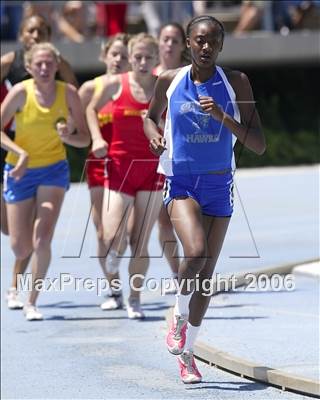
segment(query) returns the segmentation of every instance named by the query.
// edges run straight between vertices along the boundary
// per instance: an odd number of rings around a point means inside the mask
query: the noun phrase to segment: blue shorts
[[[202,214],[210,216],[223,217],[231,217],[233,210],[233,177],[231,172],[224,174],[212,174],[190,175],[180,175],[167,177],[165,181],[163,196],[165,206],[167,207],[171,200],[179,198],[185,198],[189,197],[195,200],[201,207]]]
[[[61,187],[68,190],[70,181],[70,175],[68,162],[64,160],[48,166],[37,168],[28,168],[22,178],[18,181],[9,176],[9,172],[15,167],[7,163],[4,168],[4,178],[3,197],[7,203],[14,203],[28,199],[36,196],[37,190],[39,186],[50,186]]]

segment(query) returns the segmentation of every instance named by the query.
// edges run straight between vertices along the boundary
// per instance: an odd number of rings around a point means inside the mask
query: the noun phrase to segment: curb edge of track
[[[243,286],[250,282],[250,278],[245,277],[250,274],[251,278],[253,275],[257,277],[262,274],[270,278],[275,274],[284,275],[288,274],[292,272],[296,266],[312,263],[319,262],[319,259],[311,259],[303,261],[287,264],[282,264],[278,266],[274,267],[269,267],[262,269],[248,271],[235,274],[226,274],[220,278],[224,279],[227,283],[227,288],[224,287],[220,290],[216,290],[213,294],[213,296],[223,292],[229,291],[232,287],[232,280],[230,279],[233,275],[235,278],[235,288]],[[309,275],[305,274],[304,276],[309,276],[315,278],[314,276]]]
[[[200,360],[210,365],[255,381],[266,383],[272,386],[280,387],[283,390],[288,390],[314,397],[320,396],[320,382],[310,379],[285,372],[278,369],[251,362],[249,360],[237,357],[201,342],[196,342],[195,347],[195,357]],[[237,275],[236,288],[246,284],[245,276],[249,273],[255,275],[264,274],[271,277],[274,273],[281,274],[287,274],[291,272],[296,265],[306,264],[317,261],[313,259],[305,261],[288,264],[242,273]],[[170,308],[166,315],[166,321],[168,326],[172,318],[173,308]],[[214,293],[218,294],[219,292]]]

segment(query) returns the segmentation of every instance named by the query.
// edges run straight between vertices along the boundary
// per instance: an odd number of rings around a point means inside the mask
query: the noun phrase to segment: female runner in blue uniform
[[[162,73],[158,80],[145,122],[145,132],[150,141],[150,148],[156,155],[161,155],[158,172],[165,174],[164,201],[177,235],[182,244],[184,257],[179,267],[179,286],[172,325],[167,336],[167,348],[172,353],[178,355],[181,379],[185,383],[193,383],[200,382],[202,377],[195,364],[193,353],[193,346],[203,318],[211,299],[202,286],[203,280],[211,278],[223,244],[233,209],[232,189],[234,165],[233,146],[237,139],[246,147],[258,154],[262,154],[266,147],[259,116],[256,110],[250,83],[246,75],[238,71],[227,70],[216,65],[217,57],[223,46],[224,32],[223,24],[211,16],[199,16],[190,21],[187,27],[187,47],[190,48],[192,64],[188,66]],[[158,126],[161,115],[167,106],[167,115],[164,136],[159,133]],[[199,290],[194,290],[197,277]]]

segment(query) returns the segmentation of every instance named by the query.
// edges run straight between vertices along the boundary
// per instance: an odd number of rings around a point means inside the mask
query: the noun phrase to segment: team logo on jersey
[[[197,102],[184,102],[180,107],[180,113],[183,114],[191,112],[197,112],[195,111],[199,110],[199,102],[197,105]]]
[[[57,118],[57,119],[54,124],[54,127],[57,131],[57,128],[58,124],[63,123],[63,124],[67,124],[67,121],[65,117],[61,117]]]
[[[180,113],[183,114],[186,119],[187,119],[191,126],[193,126],[194,130],[193,134],[201,133],[208,128],[211,116],[207,113],[203,112],[199,102],[195,101],[191,102],[186,102],[180,105]]]
[[[219,141],[220,135],[218,134],[201,134],[197,133],[199,134],[187,134],[186,137],[186,141],[189,143],[205,143],[203,144],[210,143],[215,143]]]
[[[146,114],[148,110],[146,109],[142,110],[130,109],[125,109],[124,112],[124,116],[141,116],[143,119]]]
[[[98,113],[98,116],[99,126],[102,127],[112,122],[113,115],[111,114],[113,113]]]

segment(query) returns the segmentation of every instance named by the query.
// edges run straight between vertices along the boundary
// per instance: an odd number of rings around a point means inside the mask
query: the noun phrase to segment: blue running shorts
[[[173,199],[189,197],[197,201],[201,208],[202,214],[210,216],[223,217],[231,217],[233,210],[233,176],[231,172],[227,173],[221,174],[182,175],[166,177],[164,187],[163,198],[166,208]]]
[[[7,203],[14,203],[28,199],[36,196],[36,193],[39,186],[52,186],[61,187],[68,190],[70,181],[70,174],[68,162],[65,159],[54,164],[45,167],[33,168],[28,168],[23,176],[19,181],[9,176],[9,172],[15,167],[7,163],[4,168],[4,176],[3,197]]]

